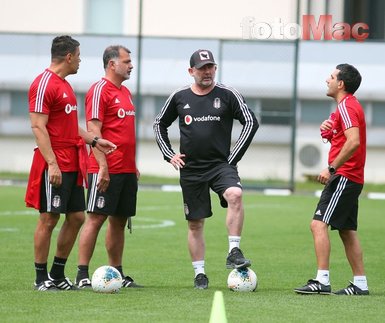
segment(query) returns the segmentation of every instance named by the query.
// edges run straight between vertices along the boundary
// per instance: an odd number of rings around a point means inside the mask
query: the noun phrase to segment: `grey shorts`
[[[223,198],[223,194],[226,189],[230,187],[237,187],[242,188],[238,172],[236,167],[225,163],[216,166],[210,169],[191,171],[192,170],[185,171],[181,170],[180,183],[182,189],[184,208],[185,218],[188,220],[193,220],[205,218],[212,216],[212,211],[210,193],[210,189],[217,193],[222,207],[227,208],[227,201]]]

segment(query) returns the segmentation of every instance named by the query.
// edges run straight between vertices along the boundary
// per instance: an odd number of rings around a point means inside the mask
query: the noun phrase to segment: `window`
[[[155,96],[155,117],[158,114],[165,104],[168,98],[168,96]]]
[[[378,126],[385,127],[385,102],[373,102],[372,105],[372,123],[370,123],[374,126]]]
[[[77,102],[77,106],[78,118],[85,118],[85,94],[83,93],[77,93],[76,96]]]
[[[330,114],[330,102],[322,100],[301,100],[301,115],[300,119],[302,123],[314,123],[319,124],[324,120],[328,118]]]
[[[123,23],[124,11],[123,0],[87,0],[87,8],[85,11],[86,16],[85,23],[86,23],[85,30],[87,33],[102,34],[123,34]]]
[[[385,2],[382,0],[345,0],[345,22],[350,24],[354,24],[360,22],[366,23],[369,27],[369,39],[385,39],[385,24],[384,20]]]
[[[10,93],[11,103],[10,116],[21,116],[27,118],[29,118],[29,107],[28,94],[27,92],[19,91],[11,91]],[[85,113],[85,94],[77,94],[77,99],[78,117],[84,117]]]
[[[28,118],[29,114],[28,93],[23,91],[13,91],[9,94],[11,94],[11,106],[10,115],[13,116],[22,116]]]
[[[291,100],[287,99],[261,99],[261,111],[260,115],[262,124],[281,125],[289,125],[290,123],[291,111],[290,113],[291,107]]]
[[[259,103],[259,101],[257,99],[253,98],[245,98],[245,101],[249,109],[254,112],[254,113],[257,117],[258,118],[260,114]]]

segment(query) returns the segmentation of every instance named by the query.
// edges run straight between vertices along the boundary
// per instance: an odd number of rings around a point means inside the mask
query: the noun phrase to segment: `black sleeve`
[[[244,99],[240,93],[234,89],[231,89],[233,96],[233,108],[234,118],[239,120],[239,122],[243,125],[242,130],[235,144],[230,153],[228,160],[230,165],[236,165],[241,159],[245,153],[251,143],[254,136],[259,127],[259,124],[254,114],[248,107]]]
[[[154,131],[156,140],[165,160],[168,161],[175,155],[175,153],[172,148],[168,135],[168,128],[175,120],[178,116],[175,97],[175,91],[167,100],[155,120],[153,126]]]

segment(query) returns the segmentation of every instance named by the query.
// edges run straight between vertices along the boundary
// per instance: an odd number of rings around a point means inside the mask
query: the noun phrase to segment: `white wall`
[[[142,0],[143,8],[143,36],[189,37],[206,38],[242,39],[242,21],[247,17],[251,17],[254,23],[266,23],[271,24],[278,18],[284,24],[296,22],[296,10],[297,0],[276,0],[272,1],[256,0],[240,0],[236,1],[224,0]],[[85,32],[85,23],[87,2],[91,0],[1,0],[0,23],[0,32],[57,33],[80,34]],[[122,0],[123,28],[122,35],[137,35],[138,31],[139,7],[139,0]],[[319,1],[312,1],[311,7],[307,8],[308,0],[301,0],[301,15],[307,13],[310,9],[312,14],[318,15],[325,14],[325,0]],[[342,22],[343,0],[332,0],[329,6],[329,11],[333,16],[333,22]],[[110,1],[105,0],[107,10]]]
[[[256,22],[273,22],[274,17],[279,17],[288,22],[295,22],[295,0],[278,0],[274,1],[254,0],[240,0],[236,1],[224,0],[197,0],[193,1],[179,0],[143,0],[143,34],[153,36],[173,36],[196,37],[221,38],[242,38],[241,21],[248,16],[254,17]],[[138,23],[138,1],[132,1],[129,8],[133,13],[130,23],[129,34],[136,34]]]
[[[1,0],[0,21],[0,32],[18,32],[41,33],[64,33],[75,34],[83,32],[84,0]]]

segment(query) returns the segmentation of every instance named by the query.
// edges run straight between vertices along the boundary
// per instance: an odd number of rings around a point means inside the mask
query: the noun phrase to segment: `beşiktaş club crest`
[[[185,215],[188,215],[189,213],[189,209],[187,204],[185,202],[184,204],[184,211]]]
[[[96,202],[96,204],[97,208],[101,209],[104,208],[105,204],[105,198],[103,196],[99,196]]]
[[[217,97],[214,99],[213,106],[216,110],[217,109],[221,108],[221,101],[219,97]]]
[[[55,195],[52,200],[52,205],[55,209],[56,208],[60,207],[61,203],[61,199],[59,195]]]

